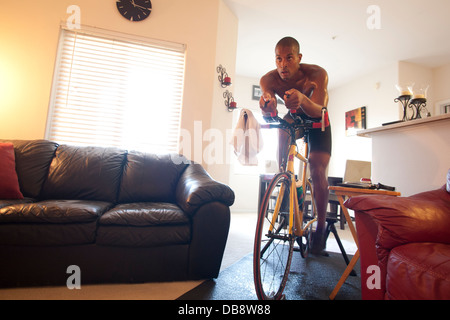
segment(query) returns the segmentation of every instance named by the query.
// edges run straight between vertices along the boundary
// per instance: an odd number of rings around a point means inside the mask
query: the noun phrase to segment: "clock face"
[[[121,15],[127,19],[131,21],[140,21],[146,19],[150,15],[152,7],[150,0],[117,0],[116,2],[117,8]]]

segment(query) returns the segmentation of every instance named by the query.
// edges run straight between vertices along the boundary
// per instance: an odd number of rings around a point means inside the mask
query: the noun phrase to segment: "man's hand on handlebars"
[[[260,107],[262,112],[264,116],[271,116],[273,117],[277,115],[277,103],[276,98],[271,96],[271,94],[266,92],[261,96],[260,101]]]
[[[300,109],[303,102],[305,96],[299,91],[295,89],[291,89],[287,91],[286,91],[284,96],[283,98],[285,102],[286,107],[293,113],[295,113]]]

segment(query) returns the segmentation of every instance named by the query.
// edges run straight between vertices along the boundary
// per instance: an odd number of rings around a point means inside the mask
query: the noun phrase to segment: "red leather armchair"
[[[450,300],[450,170],[447,179],[447,185],[440,189],[424,192],[408,197],[395,197],[372,195],[355,196],[345,202],[346,207],[355,211],[355,217],[360,253],[362,299],[439,300]]]

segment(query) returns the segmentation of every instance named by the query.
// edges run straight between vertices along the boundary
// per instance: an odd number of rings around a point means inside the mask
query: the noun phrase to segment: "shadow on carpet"
[[[303,259],[298,252],[294,252],[289,278],[284,293],[286,296],[286,300],[329,300],[329,296],[340,278],[346,267],[346,265],[341,254],[330,252],[328,257],[322,256],[309,255],[307,259]],[[208,280],[178,298],[178,300],[255,300],[257,299],[254,287],[253,276],[253,265],[252,254],[249,254],[220,273],[217,279]],[[360,271],[359,260],[355,267],[356,276],[349,276],[336,296],[335,300],[361,300]],[[349,259],[353,258],[349,255]]]

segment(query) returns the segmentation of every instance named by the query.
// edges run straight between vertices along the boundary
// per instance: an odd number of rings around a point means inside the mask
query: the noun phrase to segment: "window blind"
[[[128,41],[121,37],[107,36],[62,29],[59,45],[46,132],[46,138],[61,143],[81,145],[95,145],[117,147],[155,153],[178,152],[185,63],[185,46],[175,44],[166,44],[159,41],[152,42]]]

